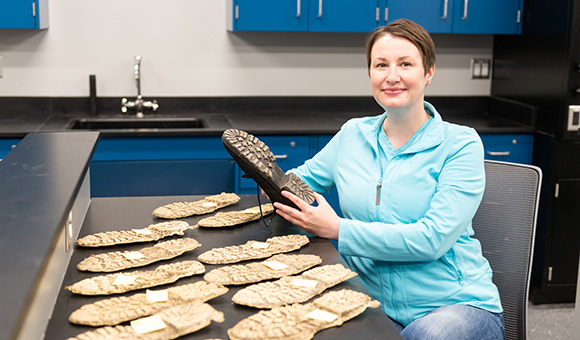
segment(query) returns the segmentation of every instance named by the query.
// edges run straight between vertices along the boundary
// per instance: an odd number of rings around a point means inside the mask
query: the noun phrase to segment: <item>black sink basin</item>
[[[132,117],[127,117],[111,118],[100,117],[96,118],[88,118],[74,119],[69,122],[67,129],[80,130],[137,130],[141,131],[154,130],[183,129],[202,129],[207,127],[206,120],[199,118],[179,118],[149,117],[140,118]]]

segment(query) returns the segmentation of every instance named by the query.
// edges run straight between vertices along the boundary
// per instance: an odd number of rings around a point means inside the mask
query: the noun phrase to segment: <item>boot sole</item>
[[[286,205],[297,208],[295,204],[280,194],[284,190],[291,192],[310,205],[315,201],[313,192],[306,183],[293,173],[286,174],[277,164],[274,155],[264,143],[254,136],[244,131],[235,129],[228,129],[223,133],[222,138],[224,146],[242,170],[255,181],[261,187],[272,202],[280,202]]]

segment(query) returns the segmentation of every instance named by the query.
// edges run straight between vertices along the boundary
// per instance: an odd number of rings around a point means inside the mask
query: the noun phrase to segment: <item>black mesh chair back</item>
[[[526,339],[527,304],[538,206],[542,172],[538,167],[520,164],[485,160],[486,184],[483,198],[473,221],[473,226],[476,238],[481,242],[483,254],[490,263],[493,273],[493,280],[499,290],[504,312],[506,339]]]

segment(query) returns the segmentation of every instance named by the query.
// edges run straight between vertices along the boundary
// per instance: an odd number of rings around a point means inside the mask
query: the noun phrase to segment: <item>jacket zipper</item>
[[[376,186],[376,205],[380,205],[380,202],[381,190],[383,178],[381,177],[379,180],[377,185]]]
[[[376,186],[376,195],[375,204],[376,206],[380,205],[381,192],[383,177],[384,176],[383,163],[381,158],[381,154],[384,154],[380,142],[380,135],[382,131],[382,128],[377,137],[377,158],[379,167],[380,177],[378,182]],[[383,157],[387,158],[386,153]]]
[[[453,263],[454,270],[455,270],[458,277],[458,278],[459,283],[462,287],[464,283],[463,273],[459,266],[457,262],[457,258],[454,250],[452,250],[453,254],[452,253]]]

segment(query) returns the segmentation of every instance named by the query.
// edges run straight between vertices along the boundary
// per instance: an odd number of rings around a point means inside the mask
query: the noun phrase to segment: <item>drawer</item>
[[[533,142],[533,134],[483,134],[481,137],[484,147],[485,155],[485,159],[511,162],[527,164],[531,164],[532,160]]]
[[[20,141],[20,139],[0,139],[0,160],[6,156]]]
[[[93,161],[90,168],[91,192],[92,197],[146,196],[204,195],[213,195],[222,192],[234,192],[234,161],[230,159],[208,159],[206,160],[163,160]]]

